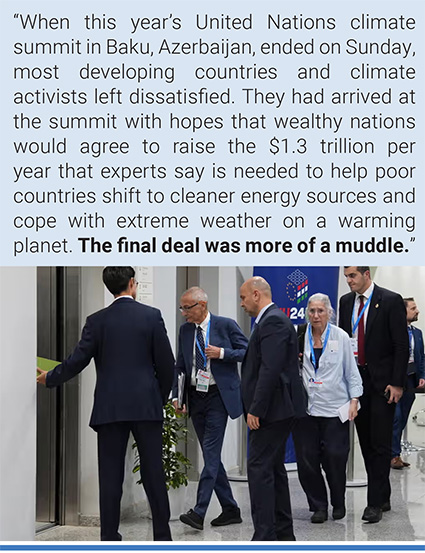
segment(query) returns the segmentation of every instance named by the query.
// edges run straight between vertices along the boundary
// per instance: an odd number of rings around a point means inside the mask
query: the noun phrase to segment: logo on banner
[[[298,269],[295,270],[287,276],[288,281],[286,285],[286,294],[292,305],[291,307],[283,308],[282,309],[290,319],[304,319],[305,311],[305,307],[308,297],[309,282],[308,277],[305,273]]]

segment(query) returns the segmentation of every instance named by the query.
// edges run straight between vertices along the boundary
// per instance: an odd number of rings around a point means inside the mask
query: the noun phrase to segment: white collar
[[[116,297],[114,300],[114,302],[123,298],[129,298],[133,300],[134,302],[134,298],[130,295],[123,295]]]
[[[272,302],[262,308],[258,314],[255,320],[255,323],[258,324],[265,311],[271,306],[275,304]]]
[[[360,293],[356,292],[356,300],[361,295],[367,300],[369,299],[369,298],[373,293],[374,288],[374,284],[373,281],[367,290],[366,290],[361,294],[358,294]]]
[[[331,329],[331,323],[328,321],[325,327],[323,333],[322,331],[321,336],[322,344],[324,340],[322,339],[324,338],[328,328],[328,324]],[[312,334],[313,332],[313,328],[311,327],[311,323],[307,323],[310,324],[311,330]]]
[[[200,326],[202,330],[205,331],[206,331],[211,317],[210,312],[208,312],[206,317],[202,322],[198,324],[196,322],[196,327]]]

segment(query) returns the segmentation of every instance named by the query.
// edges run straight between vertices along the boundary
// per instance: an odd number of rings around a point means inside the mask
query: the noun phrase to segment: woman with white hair
[[[314,511],[310,522],[323,523],[328,519],[328,496],[321,468],[323,468],[330,491],[330,502],[333,507],[332,515],[334,520],[343,519],[346,513],[345,502],[346,468],[349,450],[349,421],[357,417],[358,399],[362,394],[363,390],[361,377],[358,370],[348,334],[344,331],[331,323],[334,313],[328,295],[318,293],[311,296],[308,302],[306,316],[309,324],[299,326],[298,331],[302,356],[302,378],[308,397],[307,416],[298,421],[293,433],[296,451],[299,480],[307,496],[310,511]],[[348,404],[348,420],[342,422],[338,410]]]

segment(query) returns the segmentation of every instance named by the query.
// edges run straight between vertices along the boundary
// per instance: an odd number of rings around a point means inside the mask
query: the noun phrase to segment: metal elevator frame
[[[39,531],[52,524],[62,524],[77,525],[79,520],[79,377],[52,391],[38,386],[37,393],[37,475],[36,516]],[[37,272],[37,352],[38,356],[60,361],[70,354],[80,336],[80,269],[76,267],[38,267]]]

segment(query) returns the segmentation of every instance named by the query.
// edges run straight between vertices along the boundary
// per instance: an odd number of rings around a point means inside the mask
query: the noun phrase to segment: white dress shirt
[[[197,346],[196,339],[198,325],[200,327],[203,335],[205,346],[210,345],[206,343],[206,336],[208,325],[211,319],[209,311],[206,317],[199,325],[195,323],[195,328],[193,348],[191,382],[191,386],[196,386],[196,376],[197,372],[196,361],[196,350]],[[207,359],[207,363],[204,370],[210,373],[210,377],[209,384],[210,386],[216,383],[210,368],[211,363],[209,358]],[[220,359],[222,359],[225,351],[221,347],[220,355]]]

